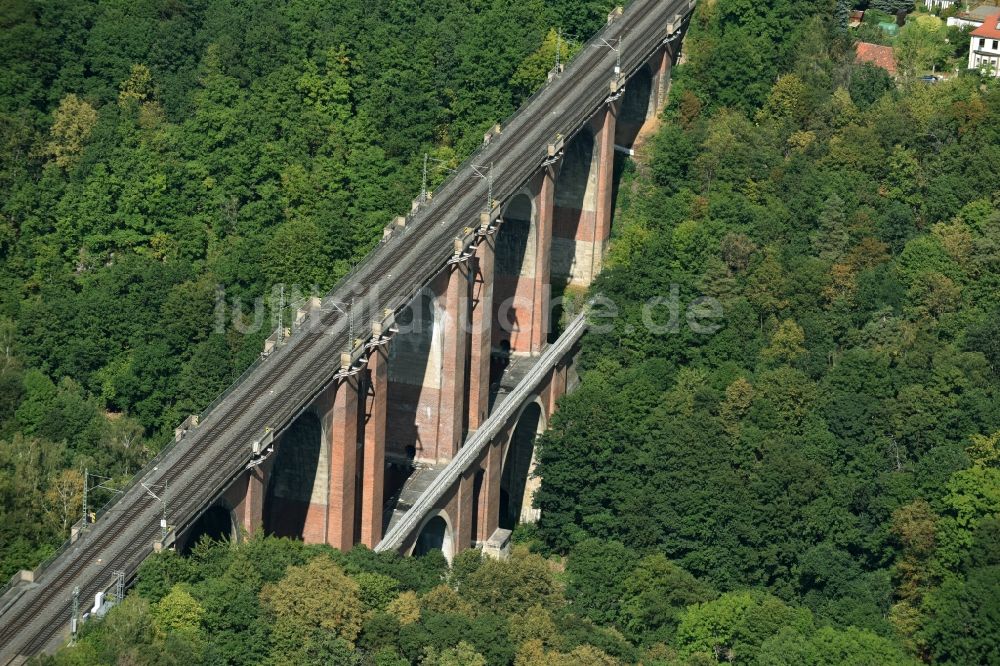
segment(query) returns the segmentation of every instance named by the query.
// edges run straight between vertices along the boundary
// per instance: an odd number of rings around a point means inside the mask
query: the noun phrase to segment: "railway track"
[[[242,472],[250,456],[249,443],[269,426],[279,435],[333,378],[340,368],[339,352],[345,348],[350,328],[343,313],[328,304],[353,300],[363,315],[353,323],[365,331],[385,307],[398,311],[407,305],[415,293],[446,265],[452,253],[451,240],[463,227],[476,224],[488,187],[468,170],[446,183],[420,211],[404,233],[375,248],[376,256],[329,298],[313,324],[297,334],[218,405],[201,426],[191,431],[143,481],[168,488],[168,517],[177,529],[191,524],[205,507]],[[132,573],[148,554],[159,533],[160,505],[136,485],[47,570],[36,588],[26,592],[0,618],[0,664],[50,648],[68,627],[73,586],[79,585],[83,601],[109,585],[117,569]],[[603,105],[616,58],[609,48],[592,46],[574,60],[560,78],[541,92],[476,159],[494,165],[494,199],[502,200],[513,194],[531,178],[546,155],[546,145],[558,132],[571,139]],[[627,76],[643,65],[665,37],[665,22],[676,13],[687,14],[689,1],[636,0],[603,36],[610,41],[624,36],[623,71]]]

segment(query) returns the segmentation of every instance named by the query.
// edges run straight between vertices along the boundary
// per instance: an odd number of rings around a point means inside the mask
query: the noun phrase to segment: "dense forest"
[[[697,6],[658,133],[625,168],[609,266],[593,286],[617,311],[584,340],[582,386],[566,398],[539,442],[541,522],[517,529],[518,548],[506,563],[461,553],[450,568],[439,554],[409,559],[258,537],[237,544],[202,542],[188,559],[166,552],[146,561],[127,599],[46,664],[304,664],[587,666],[623,664],[1000,664],[1000,186],[1000,84],[969,72],[932,85],[855,62],[842,2],[714,0]],[[0,445],[0,556],[8,568],[33,561],[75,518],[69,496],[83,465],[133,471],[181,416],[205,403],[257,352],[260,336],[213,331],[216,284],[247,305],[277,282],[326,288],[363,253],[387,218],[415,195],[423,152],[453,162],[475,145],[481,128],[508,112],[544,78],[556,28],[587,35],[611,3],[478,1],[265,4],[205,0],[125,10],[115,3],[27,3],[3,23],[5,53],[3,207],[3,382]],[[717,330],[670,325],[672,292],[684,304],[709,296],[722,308]]]
[[[484,559],[476,549],[457,555],[450,568],[438,551],[415,559],[356,548],[346,555],[323,546],[307,546],[285,539],[256,538],[237,544],[202,542],[188,559],[169,551],[152,557],[142,566],[135,589],[100,622],[87,623],[77,644],[37,663],[55,666],[106,664],[297,664],[401,666],[584,666],[713,664],[721,661],[768,666],[822,664],[916,665],[893,640],[856,628],[834,628],[809,611],[761,590],[721,593],[656,552],[643,558],[619,544],[583,542],[564,565],[517,546],[508,562]],[[620,592],[621,628],[595,615],[611,610],[612,595]],[[620,591],[607,583],[624,573]]]
[[[581,608],[594,621],[611,623],[641,643],[668,638],[683,651],[684,621],[707,606],[693,606],[677,624],[675,611],[696,598],[690,583],[656,582],[647,557],[663,557],[702,585],[726,594],[770,594],[832,630],[881,636],[932,663],[1000,664],[1000,172],[988,165],[1000,164],[1000,85],[971,72],[934,84],[904,80],[897,86],[881,68],[851,65],[851,41],[839,26],[806,19],[783,63],[721,64],[729,44],[745,44],[749,54],[782,28],[770,10],[750,21],[743,2],[722,2],[698,10],[685,45],[692,61],[678,69],[662,128],[621,196],[612,261],[595,286],[617,309],[585,343],[586,373],[581,389],[564,400],[541,444],[541,520],[536,534],[552,552],[605,549],[604,583]],[[669,324],[669,307],[648,307],[652,297],[669,297],[674,286],[683,305],[705,295],[717,300],[724,314],[715,333],[694,332],[682,318],[673,333],[656,334],[648,324]],[[714,615],[715,648],[734,651],[737,661],[781,662]],[[633,596],[646,585],[662,585],[663,613],[633,608]],[[802,657],[796,663],[845,663],[828,656],[828,662]],[[737,619],[754,601],[728,609]],[[793,645],[819,640],[804,634]],[[885,663],[874,657],[852,663]]]
[[[32,568],[66,536],[79,517],[85,469],[119,486],[161,447],[181,420],[207,406],[260,352],[262,340],[273,330],[280,286],[286,298],[325,292],[373,245],[391,216],[402,213],[420,190],[423,155],[453,165],[481,140],[483,130],[512,112],[542,82],[555,60],[556,29],[586,36],[600,25],[613,3],[605,0],[377,2],[189,0],[10,0],[0,8],[0,448],[0,576],[5,579],[18,568]],[[98,506],[111,497],[96,491],[92,501]],[[575,46],[566,38],[562,56]]]

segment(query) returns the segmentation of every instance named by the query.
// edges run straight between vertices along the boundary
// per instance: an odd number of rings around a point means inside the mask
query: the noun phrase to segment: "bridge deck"
[[[387,531],[397,524],[434,482],[438,475],[445,469],[445,465],[422,465],[417,467],[406,481],[391,509],[385,513],[383,533]]]

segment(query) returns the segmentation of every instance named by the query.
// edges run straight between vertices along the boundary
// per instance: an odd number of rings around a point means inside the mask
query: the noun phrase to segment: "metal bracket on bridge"
[[[623,74],[619,74],[610,81],[610,94],[606,101],[606,103],[610,104],[618,100],[624,95],[626,87],[626,78]]]
[[[336,374],[334,378],[339,379],[349,377],[358,374],[363,368],[365,364],[359,362],[366,352],[367,347],[363,340],[357,339],[351,341],[352,345],[351,351],[341,353],[341,368]]]
[[[369,348],[387,344],[389,338],[392,333],[396,332],[395,321],[395,312],[391,309],[385,309],[383,312],[383,318],[379,321],[372,322],[372,337],[366,347]]]
[[[674,41],[680,37],[680,33],[684,18],[682,14],[675,14],[673,18],[668,22],[666,31],[667,35],[663,43],[666,44]]]
[[[483,145],[484,147],[489,145],[495,137],[500,135],[502,131],[501,125],[498,123],[491,128],[484,136]]]
[[[303,306],[296,309],[295,319],[293,321],[292,328],[293,332],[299,330],[308,317],[312,316],[320,310],[322,306],[322,302],[319,297],[313,296],[307,299]]]
[[[449,265],[464,262],[471,258],[475,254],[470,249],[478,236],[476,230],[470,227],[466,227],[461,234],[454,239],[454,255],[448,262]]]
[[[500,218],[501,214],[500,204],[494,204],[491,210],[482,212],[480,216],[480,222],[478,234],[481,236],[488,235],[495,233],[497,226],[496,224]]]
[[[161,552],[175,547],[177,535],[175,526],[168,526],[166,537],[154,540],[152,544],[154,552]]]
[[[183,439],[188,432],[199,425],[199,416],[192,414],[187,417],[175,430],[175,442]]]
[[[252,443],[252,451],[254,455],[260,455],[264,449],[270,446],[273,442],[274,436],[273,431],[270,427],[266,427],[263,435]]]
[[[393,222],[388,225],[384,228],[383,237],[382,241],[385,242],[391,239],[395,235],[405,230],[407,223],[407,218],[404,216],[398,216],[394,218]]]
[[[554,142],[547,145],[547,155],[542,164],[543,167],[547,167],[557,163],[564,156],[565,140],[561,134],[557,134]]]
[[[274,431],[269,427],[267,427],[263,436],[257,440],[253,441],[251,446],[252,454],[251,459],[247,465],[248,470],[261,464],[273,453],[274,449],[273,443],[274,437]]]
[[[284,330],[276,330],[264,341],[263,350],[261,354],[261,358],[265,358],[275,351],[283,338],[287,337]],[[290,331],[287,332],[290,336]]]

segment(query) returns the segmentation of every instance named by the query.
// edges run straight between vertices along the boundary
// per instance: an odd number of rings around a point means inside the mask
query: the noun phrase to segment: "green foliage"
[[[619,614],[622,627],[632,635],[643,638],[644,642],[665,641],[670,640],[685,607],[710,600],[716,595],[711,588],[660,554],[655,554],[643,558],[623,582]]]
[[[842,32],[846,33],[849,27],[850,15],[850,4],[845,0],[837,0],[834,13],[834,19],[837,29]]]
[[[997,629],[1000,625],[1000,566],[990,566],[970,571],[968,578],[950,577],[926,599],[925,608],[928,618],[924,628],[923,638],[935,663],[950,664],[988,663],[1000,650]]]
[[[813,624],[812,616],[808,610],[792,608],[770,595],[748,591],[725,594],[716,600],[693,605],[682,615],[677,631],[677,643],[683,655],[706,654],[731,661],[735,658],[743,661],[752,662],[760,657],[761,644],[781,631],[811,632]]]
[[[894,49],[902,72],[911,76],[944,64],[951,51],[948,41],[948,32],[943,21],[933,16],[921,16],[913,20],[909,21],[901,30],[895,41]]]
[[[507,614],[521,612],[536,604],[548,605],[557,597],[557,587],[549,565],[542,557],[516,548],[513,555],[509,561],[487,560],[473,573],[467,577],[463,595],[477,607],[496,613]]]
[[[449,583],[456,589],[461,590],[470,576],[480,568],[484,561],[481,551],[477,549],[467,549],[454,556],[451,565],[449,576]]]
[[[969,469],[956,471],[947,485],[947,493],[941,500],[946,512],[938,526],[939,540],[938,557],[942,565],[954,571],[958,570],[973,544],[974,535],[979,524],[985,519],[1000,514],[1000,469],[976,466]]]
[[[361,600],[367,610],[384,610],[387,604],[394,600],[398,595],[399,582],[391,577],[382,574],[363,572],[352,577],[358,585]]]
[[[564,400],[539,443],[539,537],[553,551],[568,554],[567,593],[577,613],[617,627],[652,652],[661,643],[693,660],[771,663],[909,663],[943,644],[938,659],[955,663],[989,663],[997,621],[985,600],[962,586],[996,564],[995,435],[998,425],[997,280],[1000,177],[969,173],[968,165],[1000,151],[1000,97],[993,83],[961,78],[933,85],[896,85],[883,70],[853,63],[851,45],[831,25],[832,3],[820,10],[786,2],[759,5],[719,2],[698,5],[684,46],[689,62],[675,69],[671,105],[616,218],[610,263],[591,290],[613,300],[620,314],[606,332],[589,334],[583,345],[583,385]],[[664,334],[650,329],[648,302],[676,291],[682,304],[704,295],[716,299],[725,314],[721,329],[706,335],[683,325]],[[938,23],[911,19],[898,40],[912,73],[942,60]],[[965,638],[951,632],[965,622],[958,599],[983,610]]]
[[[698,5],[685,40],[685,50],[690,57],[687,85],[698,98],[714,107],[728,107],[749,110],[764,103],[771,84],[794,57],[795,31],[806,31],[805,18],[814,12],[815,5],[794,0],[779,0],[763,3],[751,3],[740,0],[722,0]]]
[[[574,40],[562,37],[554,28],[548,32],[542,44],[537,51],[525,59],[511,77],[510,84],[513,89],[521,94],[529,95],[546,81],[548,74],[554,70],[557,59],[563,67],[582,47]]]
[[[571,599],[575,612],[599,623],[611,623],[618,615],[620,601],[624,592],[624,582],[635,566],[635,553],[619,542],[588,539],[575,546],[571,551],[567,571],[568,575],[567,596]]]
[[[894,90],[894,86],[890,75],[886,70],[871,63],[865,62],[860,65],[852,74],[848,88],[851,98],[862,110],[866,109],[876,102],[884,95]]]
[[[278,654],[289,655],[302,650],[322,649],[312,643],[325,640],[325,634],[332,632],[344,640],[353,642],[360,632],[364,610],[357,583],[348,578],[330,558],[319,556],[304,565],[290,567],[280,582],[265,585],[261,591],[261,605],[267,617],[273,622],[272,639]]]
[[[486,666],[487,662],[485,658],[474,649],[472,645],[461,640],[457,646],[439,652],[433,647],[429,646],[425,648],[424,655],[420,661],[421,666]]]
[[[822,627],[811,633],[804,634],[794,629],[784,629],[764,643],[757,658],[756,663],[778,666],[863,666],[869,664],[883,664],[887,666],[914,666],[919,662],[904,655],[896,644],[891,641],[867,631],[850,628],[841,631],[830,627]]]
[[[914,0],[873,0],[870,6],[875,9],[894,18],[899,11],[910,12],[914,10],[915,6]]]
[[[185,587],[179,585],[173,587],[169,593],[156,603],[152,610],[154,622],[158,630],[164,633],[177,632],[191,635],[196,634],[200,630],[205,611],[198,602]]]
[[[363,546],[357,546],[348,553],[344,554],[337,553],[337,559],[346,572],[351,575],[366,572],[379,573],[399,581],[401,588],[420,592],[429,591],[438,585],[448,572],[448,563],[439,550],[420,558],[404,558],[393,552],[376,553]]]

